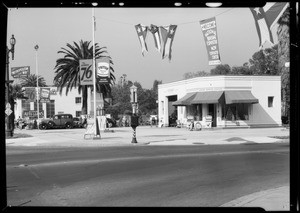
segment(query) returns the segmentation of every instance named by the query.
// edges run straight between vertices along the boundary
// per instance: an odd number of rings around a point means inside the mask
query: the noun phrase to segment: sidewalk
[[[111,128],[112,131],[108,132],[100,131],[100,139],[93,140],[92,137],[88,136],[84,140],[85,129],[62,129],[40,130],[15,130],[15,135],[22,134],[26,134],[33,137],[14,138],[6,139],[6,145],[11,146],[76,146],[80,147],[101,146],[141,145],[149,145],[153,146],[164,145],[203,145],[232,144],[246,144],[269,143],[273,143],[288,142],[289,131],[284,128],[235,129],[220,129],[196,131],[189,131],[184,128],[162,128],[143,126],[136,129],[136,134],[137,144],[132,144],[133,131],[131,127],[115,128]]]
[[[221,207],[260,207],[267,211],[289,211],[290,209],[290,200],[289,198],[290,190],[289,186],[284,186],[276,188],[263,191],[244,196],[237,199],[221,205]]]

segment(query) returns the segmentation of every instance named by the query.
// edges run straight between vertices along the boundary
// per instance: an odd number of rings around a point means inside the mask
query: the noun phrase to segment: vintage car
[[[53,118],[42,119],[40,123],[39,124],[39,128],[42,129],[62,128],[66,128],[69,129],[74,127],[74,123],[72,114],[57,114],[52,117]]]

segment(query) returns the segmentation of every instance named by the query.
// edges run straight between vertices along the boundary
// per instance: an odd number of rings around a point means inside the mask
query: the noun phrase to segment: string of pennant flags
[[[193,23],[195,22],[187,22],[179,24],[175,25],[173,24],[166,26],[159,26],[152,24],[150,26],[146,26],[142,24],[138,24],[134,25],[141,47],[141,52],[144,57],[147,51],[148,53],[147,38],[148,34],[151,33],[153,36],[155,47],[161,55],[162,59],[168,58],[171,62],[172,54],[172,46],[175,35],[178,25]],[[262,49],[266,41],[274,45],[274,40],[271,32],[271,28],[275,25],[280,17],[287,8],[289,4],[288,2],[270,2],[265,6],[261,8],[249,8],[253,16],[257,32],[259,39],[259,49]],[[216,65],[221,64],[221,61],[219,49],[217,31],[216,16],[220,15],[232,10],[232,8],[210,18],[198,21],[197,22],[200,22],[200,26],[203,33],[204,38],[206,45],[208,57],[208,61],[209,65]],[[128,23],[122,22],[124,24],[133,25]],[[119,21],[114,21],[120,23]]]

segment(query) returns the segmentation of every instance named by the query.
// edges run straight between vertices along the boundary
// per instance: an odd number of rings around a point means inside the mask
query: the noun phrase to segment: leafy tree
[[[252,74],[249,66],[248,63],[244,63],[243,66],[236,66],[232,67],[232,69],[231,74],[234,75],[250,75]]]
[[[9,117],[11,126],[10,129],[14,129],[14,126],[15,114],[14,110],[17,98],[18,99],[27,99],[26,95],[25,97],[24,89],[23,89],[21,84],[14,84],[9,86],[9,102],[11,106],[12,113]],[[7,114],[6,116],[6,120],[8,118]]]
[[[55,69],[56,76],[54,78],[54,84],[58,86],[59,93],[61,94],[64,87],[66,88],[66,95],[74,88],[78,88],[78,92],[81,93],[82,91],[82,114],[87,114],[87,88],[93,86],[80,85],[80,73],[79,60],[84,59],[93,59],[93,46],[89,46],[91,42],[81,40],[78,45],[75,41],[73,46],[68,43],[66,48],[60,48],[63,50],[58,51],[59,54],[63,54],[65,57],[57,59]],[[111,58],[107,53],[106,47],[99,47],[97,43],[95,45],[95,58],[97,59],[103,57],[109,58],[111,75],[110,74],[111,84],[107,85],[96,85],[97,91],[101,88],[101,92],[104,98],[108,97],[111,92],[111,87],[114,83],[115,79],[114,73],[113,75],[114,70],[112,66],[113,62]]]
[[[29,74],[28,76],[24,77],[21,78],[21,86],[24,87],[36,87],[37,85],[37,76],[34,74]],[[41,87],[47,87],[46,82],[44,78],[40,76],[38,76],[38,86]]]
[[[290,120],[290,113],[289,115],[290,107],[290,73],[289,67],[285,67],[285,63],[290,61],[290,36],[289,38],[290,32],[289,27],[290,19],[289,8],[287,8],[283,15],[279,18],[278,23],[279,25],[277,30],[278,40],[278,65],[279,73],[281,74],[282,84],[282,99],[284,104],[283,105],[283,110],[282,114],[288,117],[288,120]]]
[[[260,50],[259,51],[254,53],[251,59],[249,59],[250,69],[252,75],[277,75],[279,74],[278,69],[278,56],[277,45],[274,45],[273,47]]]
[[[117,119],[119,115],[124,114],[126,110],[131,110],[132,109],[130,101],[130,86],[132,86],[132,82],[130,81],[127,82],[123,84],[123,87],[122,84],[120,84],[114,85],[111,90],[112,104],[112,105],[107,107],[106,112],[106,113],[110,114],[116,119]]]
[[[224,65],[222,64],[218,65],[215,68],[211,69],[210,74],[213,75],[227,75],[231,73],[231,67],[227,64]]]
[[[195,72],[190,72],[184,73],[183,77],[185,78],[183,79],[188,79],[198,77],[205,76],[209,76],[210,74],[204,71],[199,71]]]
[[[154,88],[150,89],[143,89],[141,84],[138,82],[133,82],[129,80],[124,82],[122,83],[124,84],[118,84],[113,86],[112,89],[112,105],[110,106],[106,109],[106,113],[111,114],[114,118],[118,118],[118,115],[126,115],[131,113],[132,109],[132,107],[130,101],[130,87],[134,84],[137,88],[138,101],[139,109],[139,115],[141,116],[146,115],[155,114],[157,113],[157,106],[156,102],[157,98],[157,85],[161,83],[161,81],[156,80],[152,83]]]

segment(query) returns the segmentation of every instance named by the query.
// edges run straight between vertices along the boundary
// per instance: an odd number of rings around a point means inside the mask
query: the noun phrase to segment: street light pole
[[[36,98],[37,104],[37,127],[39,130],[39,122],[38,124],[39,118],[39,84],[38,69],[38,54],[37,56],[39,47],[38,45],[34,45],[36,46],[34,47],[36,51],[36,70],[37,86]]]
[[[5,109],[6,115],[6,137],[12,137],[13,135],[13,130],[11,121],[10,117],[12,112],[10,103],[9,90],[9,85],[14,81],[10,80],[9,79],[9,54],[11,51],[12,55],[12,60],[14,60],[14,48],[16,41],[17,40],[13,37],[15,36],[13,34],[11,39],[10,40],[11,48],[10,50],[7,46],[6,49],[6,87],[6,111]]]

